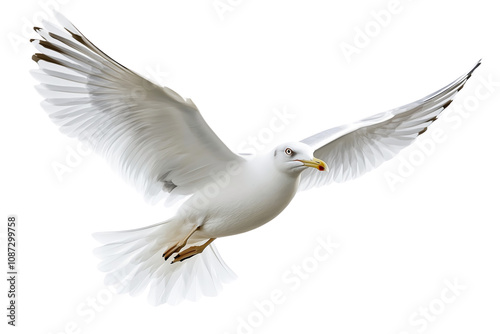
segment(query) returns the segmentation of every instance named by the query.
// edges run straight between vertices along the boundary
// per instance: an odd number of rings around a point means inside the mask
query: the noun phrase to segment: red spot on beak
[[[321,171],[324,171],[325,168],[324,167],[320,165],[319,167],[318,165],[318,169]]]

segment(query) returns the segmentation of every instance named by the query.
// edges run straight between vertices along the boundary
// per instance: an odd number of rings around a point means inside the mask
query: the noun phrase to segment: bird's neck
[[[280,170],[276,165],[274,160],[274,156],[270,155],[267,155],[260,158],[256,163],[260,164],[266,168],[260,169],[267,171],[265,177],[268,183],[272,183],[279,186],[284,193],[289,193],[293,197],[298,189],[298,185],[300,180],[300,171],[295,172],[285,171]]]

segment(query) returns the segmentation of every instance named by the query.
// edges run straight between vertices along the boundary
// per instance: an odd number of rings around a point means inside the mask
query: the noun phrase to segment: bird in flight
[[[39,67],[31,73],[40,83],[36,88],[44,98],[42,105],[63,133],[87,143],[113,166],[151,202],[163,201],[167,205],[182,201],[175,216],[157,224],[133,230],[96,233],[95,238],[103,244],[94,253],[102,259],[98,268],[107,273],[105,283],[114,286],[118,291],[135,295],[149,288],[148,298],[152,304],[175,304],[185,299],[195,300],[204,295],[215,295],[234,275],[216,250],[214,240],[252,230],[272,220],[286,208],[298,191],[357,178],[395,156],[401,150],[409,145],[432,124],[463,87],[480,63],[445,87],[415,102],[345,125],[331,128],[299,141],[283,143],[267,153],[248,156],[234,153],[221,141],[204,120],[194,103],[166,87],[161,87],[115,61],[90,42],[72,23],[59,13],[55,13],[55,22],[45,21],[42,27],[33,28],[41,38],[30,41],[38,51],[32,57]]]

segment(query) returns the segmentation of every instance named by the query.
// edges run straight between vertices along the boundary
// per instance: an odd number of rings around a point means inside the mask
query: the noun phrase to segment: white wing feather
[[[343,182],[360,176],[395,156],[398,152],[409,145],[421,134],[426,131],[428,127],[452,101],[455,95],[461,90],[476,68],[480,65],[480,60],[470,71],[445,87],[419,100],[395,109],[372,116],[354,123],[329,129],[302,140],[315,150],[315,157],[324,160],[331,170],[327,173],[319,173],[315,170],[309,169],[303,172],[301,176],[300,189],[304,190],[317,186],[321,186],[334,182]]]
[[[42,105],[63,133],[87,143],[96,151],[108,159],[113,166],[122,172],[125,179],[131,183],[151,201],[164,198],[170,201],[174,198],[191,194],[208,182],[212,171],[223,170],[230,161],[245,161],[226,147],[205,122],[195,105],[168,88],[158,86],[116,62],[97,48],[62,15],[54,13],[62,28],[45,21],[44,28],[34,28],[43,39],[31,41],[39,52],[32,57],[40,67],[32,73],[42,83],[36,88],[46,98]]]

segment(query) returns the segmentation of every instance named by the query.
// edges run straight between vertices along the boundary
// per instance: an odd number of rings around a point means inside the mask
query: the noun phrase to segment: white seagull
[[[209,127],[192,101],[183,98],[169,88],[160,86],[116,62],[91,43],[75,26],[59,13],[54,14],[60,26],[47,21],[34,29],[42,38],[30,40],[39,53],[32,55],[40,69],[31,71],[40,84],[36,87],[45,99],[42,104],[52,120],[66,134],[87,143],[122,173],[124,178],[142,192],[148,201],[164,201],[167,206],[178,200],[184,200],[175,216],[152,226],[127,231],[96,233],[95,238],[104,245],[94,251],[102,260],[98,268],[108,273],[104,281],[120,291],[135,295],[149,287],[149,301],[156,305],[164,303],[175,304],[185,299],[194,300],[203,295],[215,295],[234,275],[221,258],[213,243],[214,239],[250,231],[272,220],[287,207],[297,191],[357,178],[395,156],[399,151],[412,143],[449,105],[480,63],[445,87],[415,102],[347,125],[331,128],[299,141],[285,143],[264,154],[249,157],[233,153]]]

